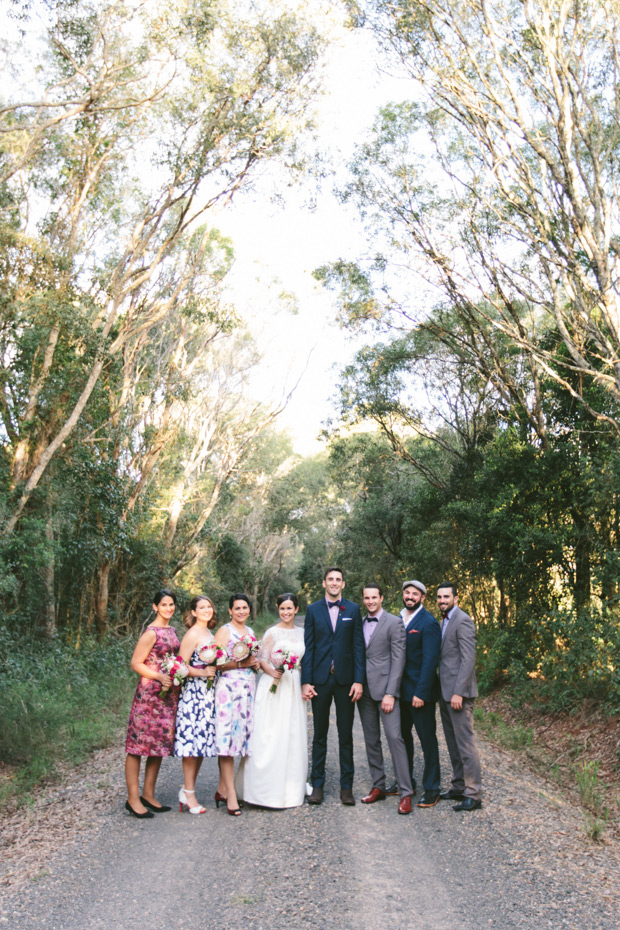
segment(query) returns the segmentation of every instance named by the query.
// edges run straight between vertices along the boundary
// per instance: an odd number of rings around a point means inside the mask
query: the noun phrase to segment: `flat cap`
[[[403,592],[408,586],[413,586],[426,595],[427,591],[426,587],[422,582],[415,580],[408,580],[403,583],[402,588]]]

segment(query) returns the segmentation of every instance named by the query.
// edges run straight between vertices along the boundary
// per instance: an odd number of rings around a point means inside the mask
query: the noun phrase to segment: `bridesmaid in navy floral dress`
[[[154,792],[162,758],[173,754],[175,725],[178,697],[178,689],[172,686],[172,678],[161,670],[161,661],[167,653],[178,653],[179,642],[176,632],[169,624],[176,607],[176,596],[167,589],[156,593],[152,607],[156,617],[141,636],[135,648],[131,662],[131,669],[141,676],[133,701],[130,714],[126,744],[126,760],[125,769],[128,797],[125,806],[129,813],[141,819],[151,818],[153,814],[171,810],[169,806],[163,806],[156,801]],[[141,757],[147,757],[142,796],[139,790]],[[169,689],[164,698],[159,696],[162,686]]]
[[[195,795],[195,782],[204,757],[216,756],[215,741],[215,721],[214,717],[215,695],[213,680],[216,670],[214,665],[206,666],[201,661],[198,654],[201,647],[215,640],[210,630],[216,626],[216,613],[212,601],[205,595],[198,595],[192,599],[185,621],[188,630],[181,643],[180,654],[189,666],[190,673],[181,691],[177,713],[174,754],[183,759],[184,784],[179,793],[181,811],[186,806],[192,814],[205,813],[206,809],[197,803]]]

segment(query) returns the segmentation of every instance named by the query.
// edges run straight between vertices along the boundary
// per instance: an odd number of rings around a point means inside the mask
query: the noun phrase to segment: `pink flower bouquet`
[[[230,645],[228,655],[230,660],[237,662],[241,662],[251,655],[255,655],[259,652],[260,645],[254,636],[248,633]]]
[[[171,653],[164,654],[161,664],[161,670],[169,674],[173,681],[173,686],[179,687],[189,675],[189,669],[182,657]],[[165,698],[169,691],[169,687],[162,686],[158,697]]]
[[[198,651],[198,656],[200,660],[205,666],[214,665],[223,665],[228,659],[227,651],[214,642],[203,645]],[[214,685],[215,678],[207,678],[207,690],[210,690]]]
[[[271,653],[270,658],[270,663],[276,670],[291,671],[297,668],[300,662],[300,657],[286,649],[278,649]],[[274,679],[270,689],[270,693],[276,693],[278,685],[281,679]]]

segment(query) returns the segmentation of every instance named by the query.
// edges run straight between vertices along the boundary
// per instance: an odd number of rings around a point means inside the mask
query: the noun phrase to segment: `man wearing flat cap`
[[[413,777],[414,744],[412,731],[414,726],[421,745],[424,759],[423,782],[424,793],[417,806],[423,808],[436,806],[440,796],[440,772],[439,753],[436,732],[436,703],[439,697],[439,687],[437,671],[441,646],[441,629],[436,619],[423,607],[426,594],[426,586],[416,579],[403,582],[402,589],[404,607],[400,615],[405,628],[406,640],[406,658],[400,693],[401,729],[415,792],[415,781]]]

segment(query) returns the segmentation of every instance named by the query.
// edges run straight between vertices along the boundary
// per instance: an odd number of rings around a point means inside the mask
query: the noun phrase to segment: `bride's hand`
[[[279,679],[281,678],[283,674],[283,670],[281,669],[272,669],[270,673],[273,678],[275,679]]]

